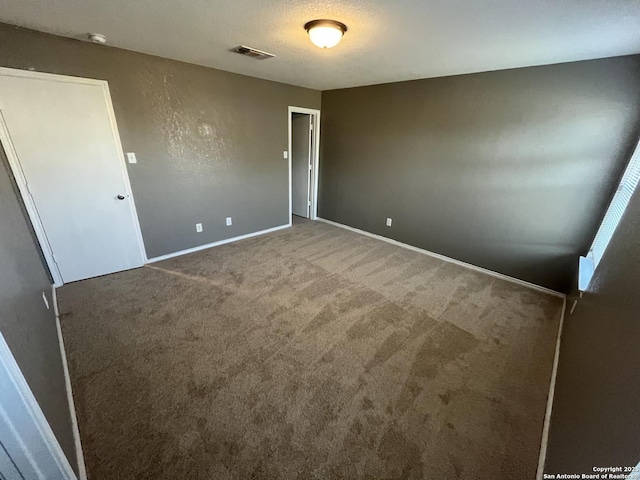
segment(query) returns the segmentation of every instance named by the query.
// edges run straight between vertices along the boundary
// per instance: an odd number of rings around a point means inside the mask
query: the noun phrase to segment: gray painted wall
[[[640,132],[640,57],[635,56],[397,83],[322,92],[321,159],[319,193],[319,216],[372,232],[559,291],[569,291],[578,256],[586,252]],[[393,217],[393,227],[385,227],[385,217]]]
[[[128,167],[146,249],[149,258],[289,223],[288,161],[282,158],[288,143],[288,105],[320,108],[320,92],[131,52],[58,37],[0,24],[0,62],[1,66],[108,80],[124,151],[137,153],[138,163]],[[195,223],[203,223],[204,232],[196,234]],[[233,216],[233,226],[225,227],[226,216]]]
[[[77,473],[77,466],[72,427],[53,307],[47,311],[42,298],[42,292],[46,293],[50,307],[52,303],[50,281],[41,261],[39,249],[32,234],[31,226],[26,222],[22,207],[16,195],[17,191],[2,148],[0,150],[0,330],[69,461]]]
[[[640,297],[637,292],[640,281],[640,188],[635,194],[594,276],[590,290],[579,302],[573,314],[566,313],[551,424],[545,473],[592,473],[592,466],[636,466],[640,461]],[[568,311],[576,298],[575,293],[568,298]]]

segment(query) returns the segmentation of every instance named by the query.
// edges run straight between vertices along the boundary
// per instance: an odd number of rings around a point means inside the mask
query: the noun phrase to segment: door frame
[[[299,113],[312,115],[312,128],[315,133],[314,138],[312,167],[313,175],[313,183],[310,188],[312,207],[309,211],[309,217],[312,221],[317,219],[318,205],[318,175],[320,155],[320,119],[321,111],[318,109],[313,109],[302,107],[288,106],[288,147],[289,199],[289,226],[292,226],[292,113]]]
[[[128,196],[130,212],[132,216],[138,245],[144,265],[148,262],[135,203],[116,120],[109,88],[107,81],[32,71],[0,67],[0,76],[37,79],[76,84],[97,86],[102,87],[112,133],[118,154],[126,192]],[[28,189],[27,183],[9,133],[2,111],[0,111],[0,142],[4,148],[8,161],[39,244],[48,267],[55,287],[59,287],[64,284],[61,274],[55,261],[52,249],[48,241],[44,227],[39,217],[35,203]]]
[[[64,480],[78,480],[71,466],[30,388],[2,334],[0,334],[0,393],[0,439],[4,440],[6,451],[18,471],[26,478],[42,480],[53,478]]]

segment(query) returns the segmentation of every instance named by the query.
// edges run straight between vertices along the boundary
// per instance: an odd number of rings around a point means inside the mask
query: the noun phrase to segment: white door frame
[[[293,106],[288,106],[288,157],[289,179],[289,227],[292,223],[292,144],[292,113],[309,114],[313,116],[312,126],[314,133],[313,163],[312,168],[314,181],[310,188],[311,191],[312,205],[309,216],[313,220],[317,219],[318,205],[318,174],[320,146],[320,110]]]
[[[34,396],[1,333],[0,335],[0,440],[17,469],[24,478],[43,480],[53,479],[68,480],[78,480],[50,426]]]
[[[109,89],[108,81],[38,72],[0,67],[0,76],[5,76],[23,78],[40,79],[59,82],[98,86],[103,89],[108,114],[116,148],[120,159],[120,165],[124,181],[134,225],[138,244],[144,263],[148,261],[129,177]],[[36,209],[35,203],[28,190],[27,183],[14,147],[5,120],[0,110],[0,141],[4,149],[23,201],[53,280],[55,287],[63,286],[63,280],[55,260],[43,226]]]

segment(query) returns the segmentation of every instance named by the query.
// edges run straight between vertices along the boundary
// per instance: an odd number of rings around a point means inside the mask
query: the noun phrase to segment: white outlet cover
[[[283,153],[283,157],[284,159],[288,159],[288,151],[285,150]]]
[[[197,223],[196,226],[196,232],[198,232],[199,233],[203,231],[203,228],[202,223]]]
[[[387,218],[386,221],[386,226],[391,226],[392,224],[392,218]]]
[[[128,163],[133,164],[137,163],[137,159],[135,153],[131,152],[130,152],[125,155],[127,155]]]
[[[231,226],[232,224],[232,217],[226,217],[226,224],[227,226]]]

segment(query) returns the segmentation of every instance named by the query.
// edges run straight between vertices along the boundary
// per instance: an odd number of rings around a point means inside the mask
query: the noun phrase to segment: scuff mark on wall
[[[173,73],[160,75],[151,68],[145,68],[141,73],[144,87],[142,94],[149,110],[155,131],[165,140],[166,150],[172,161],[170,165],[177,175],[177,180],[187,183],[210,184],[212,175],[230,173],[234,162],[237,158],[237,145],[233,145],[231,131],[237,123],[233,110],[219,108],[215,103],[225,103],[223,99],[216,98],[215,91],[196,91],[185,89],[185,82],[177,82]],[[192,101],[186,102],[192,96],[198,98],[197,108]]]
[[[201,123],[198,127],[198,131],[200,136],[203,137],[210,137],[213,135],[213,131],[212,126],[206,123]]]

